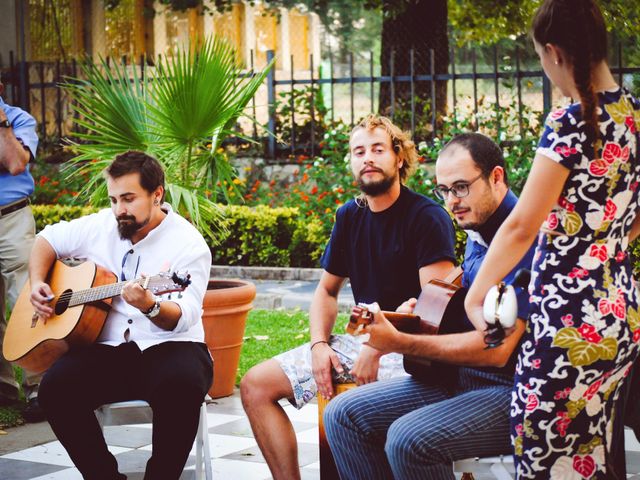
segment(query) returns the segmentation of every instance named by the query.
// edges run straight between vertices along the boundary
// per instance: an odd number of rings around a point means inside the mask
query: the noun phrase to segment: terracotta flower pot
[[[205,333],[205,341],[214,360],[214,382],[208,394],[213,398],[228,396],[233,393],[248,312],[253,308],[253,300],[256,294],[256,288],[253,283],[241,280],[211,280],[204,298],[202,319]]]

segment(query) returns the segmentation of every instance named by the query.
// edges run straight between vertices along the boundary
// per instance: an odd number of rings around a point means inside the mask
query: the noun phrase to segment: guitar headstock
[[[362,334],[365,326],[370,325],[373,321],[373,315],[378,304],[371,305],[360,303],[353,307],[350,316],[349,321],[345,327],[346,333],[356,336]]]
[[[191,283],[190,276],[187,272],[182,273],[176,272],[161,272],[153,276],[144,278],[142,278],[142,286],[149,290],[155,295],[160,295],[173,292],[180,292],[185,290]]]

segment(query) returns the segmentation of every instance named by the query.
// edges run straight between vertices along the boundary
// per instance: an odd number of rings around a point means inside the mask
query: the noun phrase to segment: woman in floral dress
[[[546,74],[564,95],[580,101],[549,114],[526,185],[517,206],[498,232],[466,300],[468,316],[481,332],[487,327],[482,315],[482,301],[490,287],[502,280],[539,234],[530,287],[531,312],[518,362],[512,401],[512,437],[518,478],[577,480],[614,478],[610,459],[613,424],[622,384],[638,354],[640,338],[639,300],[626,247],[640,234],[639,203],[640,161],[638,157],[640,103],[616,83],[606,63],[606,31],[601,12],[592,0],[544,0],[533,22],[534,45]]]

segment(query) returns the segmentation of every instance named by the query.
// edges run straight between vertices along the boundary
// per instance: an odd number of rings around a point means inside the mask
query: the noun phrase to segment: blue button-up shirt
[[[13,132],[17,139],[30,151],[32,158],[35,158],[38,142],[38,138],[36,132],[36,123],[34,118],[26,112],[19,108],[7,105],[0,96],[0,106],[4,111],[9,122],[11,123]],[[15,176],[3,169],[0,169],[0,206],[6,205],[29,196],[34,192],[34,182],[28,168],[23,172]]]
[[[518,200],[515,194],[509,190],[499,207],[477,231],[467,231],[468,236],[467,240],[464,260],[462,266],[463,270],[462,285],[467,288],[472,284],[485,257],[489,246],[499,228],[515,206]],[[521,268],[531,269],[535,248],[535,241],[526,254],[504,280],[508,284],[512,283],[515,275]],[[516,288],[516,293],[518,300],[518,317],[527,320],[529,311],[529,295],[526,288]]]

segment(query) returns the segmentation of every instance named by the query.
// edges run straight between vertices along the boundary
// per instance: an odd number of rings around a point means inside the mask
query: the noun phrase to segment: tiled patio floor
[[[256,444],[237,391],[232,396],[215,400],[207,406],[210,447],[214,480],[261,480],[272,479],[269,470]],[[56,441],[39,444],[38,438],[34,438],[32,447],[0,456],[0,480],[82,480],[81,476],[75,468],[60,443]],[[126,474],[130,480],[143,480],[145,465],[151,450],[151,424],[105,427],[106,441],[118,460],[121,472]],[[297,436],[302,480],[319,480],[317,406],[315,401],[298,411],[286,402],[282,404],[293,423]],[[628,478],[640,479],[640,445],[631,431],[626,430],[626,439]],[[194,463],[196,454],[194,449],[180,480],[190,480],[195,478]],[[486,480],[494,476],[478,475],[476,480]]]
[[[215,400],[207,406],[210,447],[214,479],[220,480],[229,479],[238,480],[264,480],[272,477],[252,435],[251,428],[242,408],[238,392],[232,396]],[[59,442],[55,441],[0,456],[0,480],[82,480],[81,476]],[[146,462],[151,453],[151,423],[127,426],[105,427],[105,436],[110,449],[117,459],[121,471],[131,480],[143,479]],[[319,480],[317,406],[315,402],[298,411],[287,403],[284,407],[292,421],[298,438],[299,458],[303,480]],[[194,448],[181,479],[186,480],[195,478],[194,464],[195,454]]]

